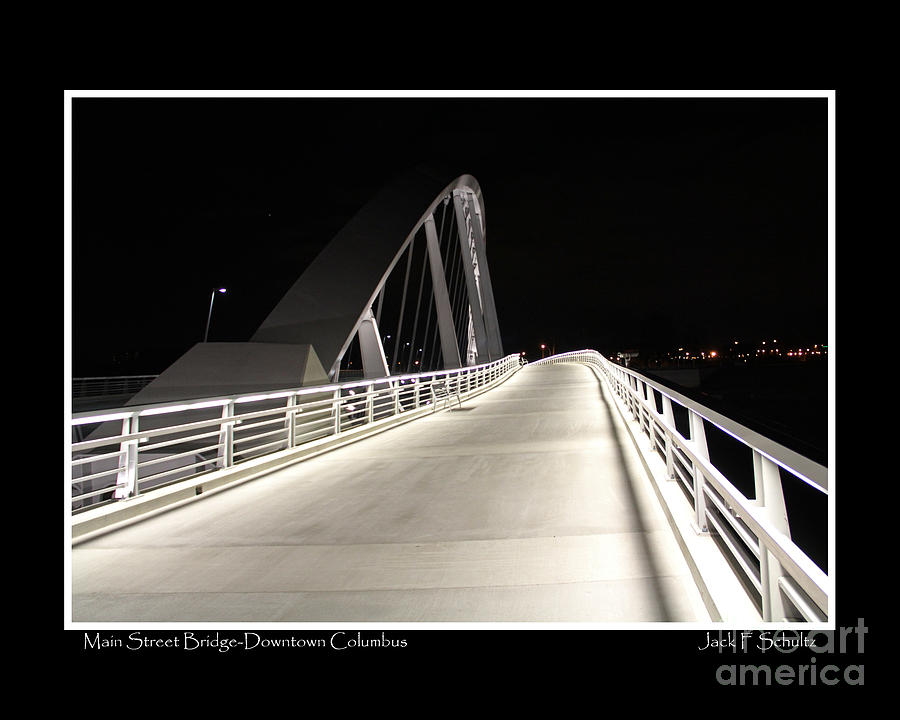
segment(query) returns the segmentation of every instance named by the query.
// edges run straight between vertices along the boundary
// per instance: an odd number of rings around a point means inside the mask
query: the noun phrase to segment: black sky
[[[534,350],[541,341],[555,344],[557,351],[590,347],[606,352],[636,347],[652,349],[770,337],[807,342],[827,342],[827,100],[819,99],[257,99],[75,98],[72,116],[72,374],[159,372],[203,336],[211,288],[225,285],[229,292],[217,301],[209,340],[246,341],[326,242],[392,177],[422,163],[446,170],[448,181],[465,172],[476,176],[482,188],[486,214],[488,256],[505,350]]]

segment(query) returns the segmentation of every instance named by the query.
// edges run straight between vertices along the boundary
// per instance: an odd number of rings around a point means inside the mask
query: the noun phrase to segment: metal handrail
[[[483,392],[509,377],[520,368],[518,356],[512,355],[493,362],[464,368],[360,380],[322,386],[279,389],[261,393],[218,396],[185,401],[138,405],[100,411],[74,413],[71,418],[72,431],[88,430],[86,439],[71,443],[71,505],[74,512],[133,497],[187,479],[234,466],[252,458],[301,447],[313,442],[354,434],[403,415],[412,416],[437,409],[432,389],[437,384],[461,399]]]
[[[72,398],[93,397],[107,395],[132,394],[137,392],[159,376],[156,375],[135,375],[131,376],[107,376],[72,378]]]
[[[650,438],[651,446],[665,461],[667,478],[681,482],[692,505],[695,528],[702,534],[714,534],[722,541],[720,548],[731,555],[731,566],[755,589],[764,621],[795,619],[797,615],[810,622],[827,621],[833,591],[831,580],[790,537],[779,468],[803,481],[820,493],[829,494],[828,469],[765,437],[634,371],[613,363],[594,350],[580,350],[534,361],[534,365],[576,362],[595,367],[633,421],[630,433],[644,433]],[[710,462],[703,421],[714,425],[750,449],[753,460],[755,498],[749,499]],[[687,437],[676,428],[673,405],[687,410],[690,430]],[[653,392],[659,394],[662,408],[660,413]]]

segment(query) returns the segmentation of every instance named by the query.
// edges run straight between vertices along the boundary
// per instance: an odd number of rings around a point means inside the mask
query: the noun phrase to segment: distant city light
[[[771,343],[778,343],[778,339],[772,338],[768,340],[759,340],[760,346],[752,350],[748,349],[744,352],[735,352],[729,349],[720,361],[720,352],[713,350],[694,350],[690,348],[678,347],[677,352],[673,350],[667,351],[664,358],[649,359],[650,367],[665,367],[666,360],[676,363],[682,363],[686,362],[692,364],[699,362],[726,362],[739,359],[746,363],[748,358],[755,357],[757,361],[768,362],[783,360],[789,357],[793,360],[795,358],[804,361],[811,357],[818,356],[827,356],[827,345],[814,344],[811,348],[785,348],[784,352],[779,347],[765,346]],[[734,345],[740,344],[740,340],[733,340]],[[621,358],[626,356],[621,352],[617,354]]]

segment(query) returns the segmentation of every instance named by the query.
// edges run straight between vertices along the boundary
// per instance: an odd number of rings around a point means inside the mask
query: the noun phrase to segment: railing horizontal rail
[[[72,414],[73,439],[77,436],[76,428],[87,428],[86,438],[71,442],[71,504],[75,513],[97,506],[97,500],[113,495],[108,501],[128,499],[161,486],[162,478],[169,478],[166,484],[238,465],[245,460],[358,431],[370,425],[382,425],[397,416],[419,410],[420,414],[438,409],[430,391],[435,382],[449,386],[463,399],[503,381],[520,368],[519,356],[512,355],[487,364],[456,369],[351,381],[313,387],[277,388],[264,392],[199,398],[177,402],[147,404]]]
[[[117,395],[137,393],[158,376],[154,375],[135,375],[131,376],[107,376],[72,378],[72,398],[91,397],[106,395]]]

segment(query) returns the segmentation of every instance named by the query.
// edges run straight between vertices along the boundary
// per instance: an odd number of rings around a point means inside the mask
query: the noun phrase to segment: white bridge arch
[[[404,272],[400,319],[402,325],[416,238],[423,237],[428,269],[443,369],[451,369],[498,359],[504,356],[486,253],[484,204],[479,183],[470,175],[462,175],[442,186],[426,171],[418,170],[397,180],[380,192],[336,235],[279,302],[252,337],[251,343],[311,344],[331,381],[339,378],[342,359],[356,338],[366,378],[389,376],[391,372],[381,333],[381,307],[387,280],[395,270]],[[435,216],[438,209],[448,208],[451,202],[464,286],[459,283],[463,312],[454,317]],[[419,284],[416,320],[421,303],[422,278]],[[394,328],[398,338],[402,329]]]
[[[269,390],[273,387],[315,386],[340,379],[341,365],[352,346],[358,362],[349,378],[361,371],[365,378],[385,377],[400,372],[452,369],[502,359],[503,351],[486,254],[484,202],[477,179],[464,174],[449,182],[419,168],[388,184],[340,230],[281,299],[248,342],[203,342],[195,345],[126,403],[130,406]],[[408,294],[416,311],[406,325],[413,328],[412,336],[403,336],[407,347],[416,343],[420,315],[426,315],[424,337],[430,341],[433,352],[421,356],[426,363],[397,347],[402,332]],[[402,294],[397,294],[400,318],[382,335],[382,314],[386,283],[395,271],[402,278]],[[408,292],[414,250],[419,254],[421,270],[415,304]],[[386,336],[395,341],[389,364],[383,341]],[[440,209],[442,230],[437,231],[435,216]],[[430,287],[428,302],[422,303],[423,288]],[[447,259],[452,258],[453,269],[448,278]]]

